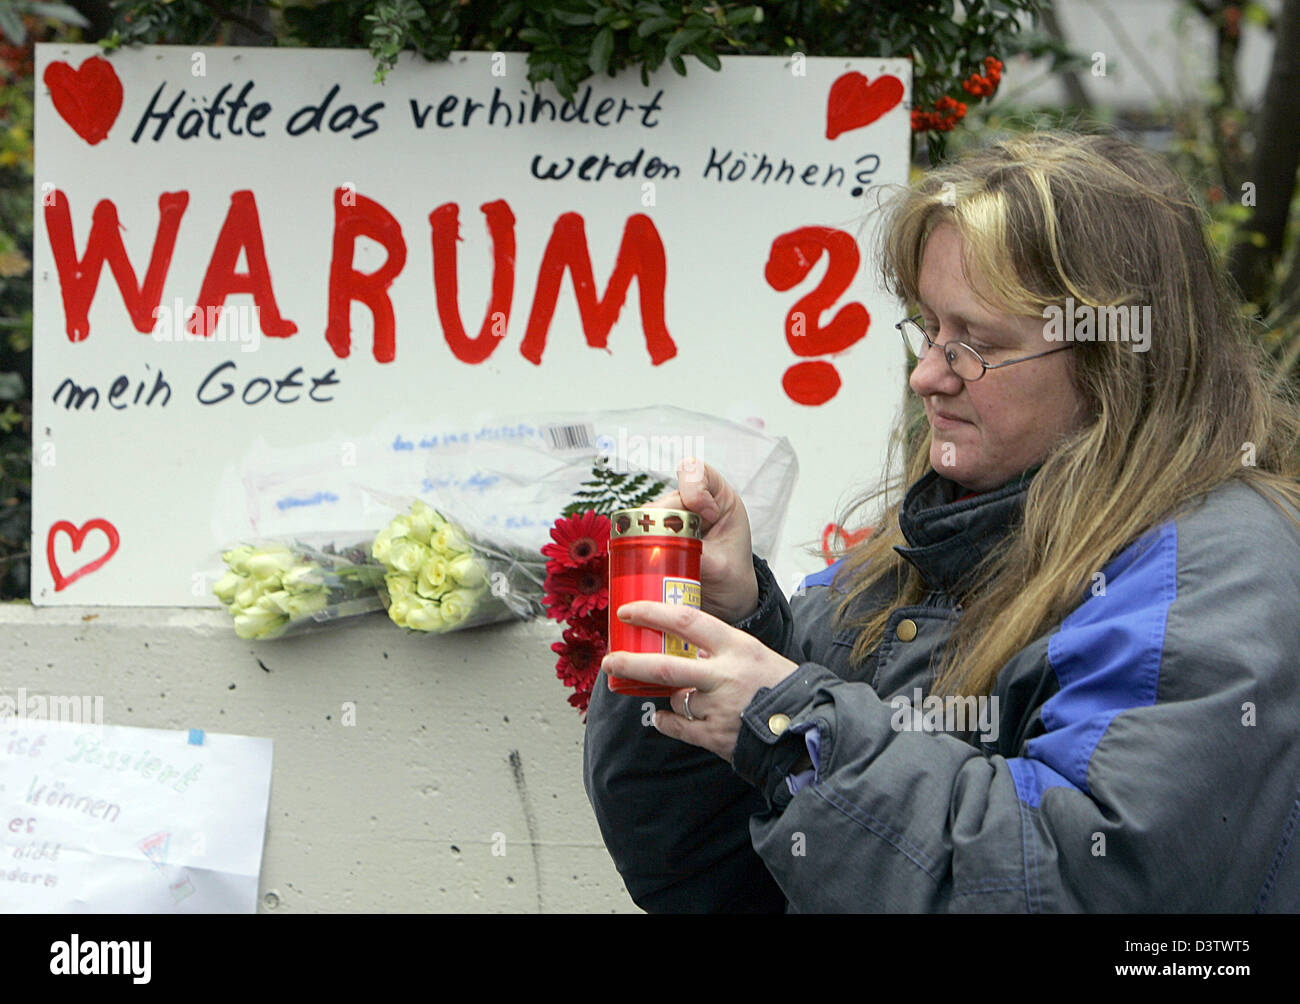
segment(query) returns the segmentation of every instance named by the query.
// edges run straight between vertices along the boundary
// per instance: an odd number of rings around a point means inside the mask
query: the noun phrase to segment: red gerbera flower
[[[600,557],[580,568],[566,568],[548,573],[545,583],[546,594],[543,598],[543,603],[548,606],[548,616],[558,620],[567,620],[594,612],[608,605],[608,558]]]
[[[591,688],[577,690],[569,696],[568,702],[582,712],[581,721],[585,724],[589,702],[592,692]]]
[[[592,633],[576,626],[563,631],[563,641],[554,643],[550,646],[560,657],[556,665],[556,674],[566,685],[590,691],[600,669],[600,665],[606,651],[605,639],[597,633]]]
[[[609,635],[609,611],[607,606],[602,606],[583,615],[570,618],[569,622],[572,627],[579,628],[590,633],[597,634],[607,642]]]
[[[590,562],[607,554],[610,525],[608,516],[590,511],[560,518],[550,532],[554,542],[541,547],[542,554],[562,568],[581,568]]]

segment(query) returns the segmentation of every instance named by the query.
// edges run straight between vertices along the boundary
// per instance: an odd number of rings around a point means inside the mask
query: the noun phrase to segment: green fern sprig
[[[602,458],[598,458],[593,467],[592,478],[586,480],[575,494],[575,501],[563,509],[563,516],[570,516],[588,511],[609,515],[618,510],[643,505],[664,494],[670,486],[662,480],[653,479],[646,473],[617,473],[607,467]]]

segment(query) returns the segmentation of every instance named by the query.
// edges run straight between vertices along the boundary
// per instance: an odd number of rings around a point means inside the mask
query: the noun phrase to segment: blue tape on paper
[[[190,728],[189,733],[188,744],[193,745],[203,745],[205,734],[203,730]]]

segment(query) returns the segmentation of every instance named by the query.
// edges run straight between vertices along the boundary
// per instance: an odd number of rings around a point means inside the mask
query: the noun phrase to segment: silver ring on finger
[[[686,720],[691,721],[697,720],[696,716],[693,716],[689,707],[689,702],[690,696],[696,691],[692,689],[687,691],[684,697],[683,704],[683,716]]]

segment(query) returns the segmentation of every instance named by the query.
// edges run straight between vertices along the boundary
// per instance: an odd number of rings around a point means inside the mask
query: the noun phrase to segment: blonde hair
[[[919,300],[918,281],[926,240],[938,224],[953,224],[962,238],[966,269],[983,281],[981,292],[994,310],[1043,319],[1043,308],[1072,296],[1078,305],[1150,305],[1149,352],[1118,341],[1078,342],[1069,354],[1071,377],[1088,407],[1084,425],[1054,446],[1029,484],[1022,520],[976,569],[934,685],[934,694],[986,695],[1009,658],[1077,607],[1097,570],[1137,538],[1223,483],[1241,479],[1275,503],[1300,527],[1281,500],[1300,506],[1300,406],[1286,389],[1271,386],[1266,356],[1239,310],[1221,260],[1207,239],[1207,218],[1175,171],[1157,154],[1114,136],[1040,132],[998,142],[924,175],[890,209],[882,234],[882,268],[888,289],[912,305]],[[859,629],[850,659],[859,666],[878,645],[892,610],[920,602],[926,592],[918,572],[892,549],[905,541],[897,521],[902,490],[929,471],[930,433],[921,410],[913,408],[893,433],[903,458],[903,474],[853,503],[837,523],[847,527],[853,512],[879,498],[885,507],[869,538],[845,551],[839,537],[835,554],[846,558],[836,585],[847,591],[836,611],[835,626]],[[891,599],[883,605],[858,603],[879,588]]]

